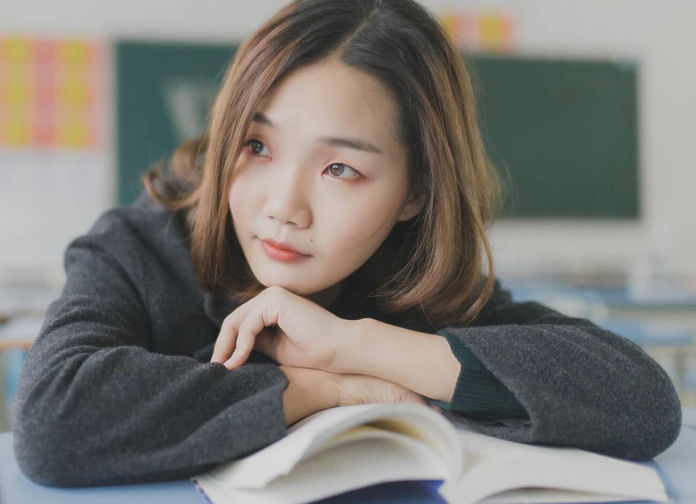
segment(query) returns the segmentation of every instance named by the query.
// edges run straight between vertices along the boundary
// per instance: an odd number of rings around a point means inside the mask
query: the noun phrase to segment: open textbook
[[[410,480],[444,480],[439,490],[446,501],[454,503],[599,502],[643,500],[669,502],[666,491],[655,469],[647,465],[625,461],[573,448],[547,447],[511,442],[457,428],[447,418],[426,406],[412,403],[372,404],[337,407],[318,412],[289,427],[287,436],[247,457],[220,465],[209,472],[191,479],[213,504],[247,503],[251,504],[304,503],[383,482]]]

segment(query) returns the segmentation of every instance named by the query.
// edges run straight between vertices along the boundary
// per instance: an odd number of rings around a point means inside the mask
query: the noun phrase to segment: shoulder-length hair
[[[252,273],[234,233],[228,206],[228,191],[250,122],[264,96],[274,84],[294,70],[331,56],[378,79],[392,92],[399,110],[398,136],[407,149],[411,189],[425,196],[425,205],[416,217],[397,224],[378,251],[356,272],[365,287],[364,295],[371,297],[382,312],[392,315],[409,314],[436,326],[471,323],[492,296],[494,285],[493,259],[485,228],[496,213],[500,192],[497,176],[485,152],[476,117],[474,94],[463,60],[438,23],[422,6],[411,0],[296,0],[279,11],[240,46],[224,77],[212,107],[206,135],[181,144],[174,152],[169,166],[172,176],[165,176],[159,166],[142,176],[147,193],[165,207],[186,211],[193,266],[203,287],[215,293],[243,303],[264,289]],[[484,274],[484,253],[488,270]]]

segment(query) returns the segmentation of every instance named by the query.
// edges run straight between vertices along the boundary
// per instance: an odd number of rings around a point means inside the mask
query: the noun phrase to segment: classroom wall
[[[509,14],[513,23],[513,39],[517,52],[527,55],[630,58],[641,61],[640,146],[643,216],[640,222],[596,221],[501,221],[492,228],[493,246],[501,273],[549,269],[581,271],[625,269],[656,251],[662,254],[677,270],[696,274],[696,227],[690,217],[696,214],[696,169],[692,152],[696,134],[696,67],[692,64],[696,38],[696,2],[685,0],[666,2],[627,0],[528,0],[516,2],[485,0],[466,1],[423,0],[423,4],[438,14],[452,8],[471,13],[488,12]],[[104,152],[78,155],[74,163],[64,155],[60,164],[35,162],[24,154],[0,152],[4,164],[0,168],[0,275],[20,271],[30,274],[41,264],[41,274],[60,282],[62,250],[71,238],[87,229],[96,216],[115,201],[115,182],[112,131],[106,123],[107,143]],[[118,1],[66,0],[26,0],[19,2],[0,1],[0,34],[207,40],[224,42],[243,38],[285,2],[281,0],[256,1],[251,10],[247,1],[176,0]]]

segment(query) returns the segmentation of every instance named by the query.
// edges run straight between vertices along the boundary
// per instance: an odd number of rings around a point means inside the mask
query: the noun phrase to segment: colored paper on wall
[[[507,14],[491,13],[467,13],[452,10],[447,12],[441,17],[441,21],[446,31],[457,47],[475,51],[490,51],[509,52],[514,48],[513,29],[512,19]]]
[[[101,146],[103,140],[101,116],[105,105],[105,47],[103,43],[84,40],[13,37],[0,37],[0,147],[21,148],[60,148],[81,149]]]

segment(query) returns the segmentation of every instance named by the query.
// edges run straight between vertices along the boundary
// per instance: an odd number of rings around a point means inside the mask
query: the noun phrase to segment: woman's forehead
[[[299,68],[291,73],[275,84],[261,102],[257,112],[270,121],[265,124],[281,130],[288,128],[308,127],[327,136],[356,136],[378,138],[385,142],[395,140],[392,130],[396,127],[397,114],[396,104],[387,87],[374,77],[367,73],[336,60],[331,60]]]

